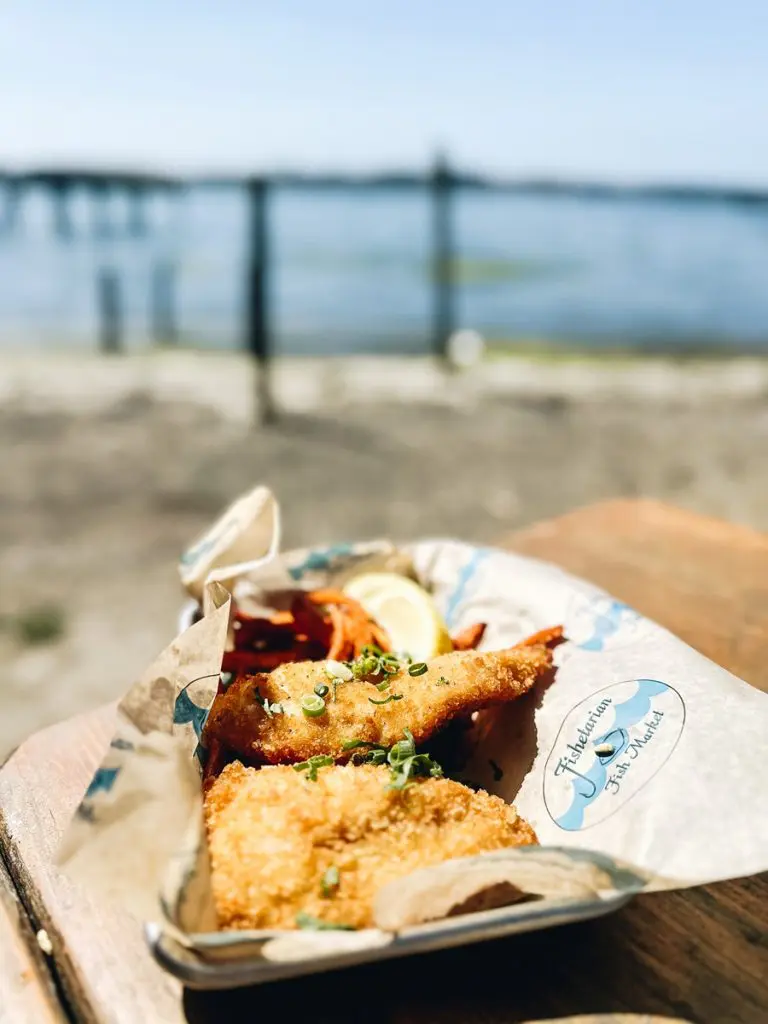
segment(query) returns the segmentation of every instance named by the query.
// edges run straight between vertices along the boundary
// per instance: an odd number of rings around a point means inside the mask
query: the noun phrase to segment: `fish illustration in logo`
[[[611,764],[625,751],[629,744],[629,736],[627,730],[623,728],[614,728],[603,736],[599,738],[595,741],[595,751],[598,758],[602,765],[606,766]]]

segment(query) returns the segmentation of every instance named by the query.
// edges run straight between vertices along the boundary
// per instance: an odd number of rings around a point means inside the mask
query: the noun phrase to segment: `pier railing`
[[[431,173],[424,175],[378,175],[359,177],[280,175],[241,177],[205,177],[189,178],[123,173],[98,173],[73,169],[18,173],[0,172],[0,238],[21,231],[19,209],[26,191],[32,188],[46,192],[52,209],[51,224],[55,236],[64,242],[74,239],[76,230],[70,210],[74,192],[88,194],[92,211],[90,231],[98,238],[115,238],[119,231],[132,237],[145,236],[151,229],[145,212],[149,199],[160,194],[175,194],[194,187],[217,186],[243,190],[248,202],[248,251],[246,259],[246,295],[242,342],[258,369],[257,390],[262,418],[268,419],[275,413],[269,386],[269,364],[274,352],[269,290],[272,249],[270,207],[271,193],[276,186],[379,188],[383,183],[428,191],[432,208],[431,272],[432,303],[431,350],[440,360],[446,357],[448,340],[456,327],[454,232],[452,218],[452,195],[455,184],[471,184],[472,180],[453,173],[443,158],[438,158]],[[123,286],[118,270],[108,264],[97,269],[94,283],[97,315],[97,348],[110,355],[121,354],[125,346]],[[158,261],[152,269],[149,302],[153,338],[166,344],[177,339],[174,268],[169,261]],[[120,229],[109,219],[109,199],[121,193],[127,203],[127,216]]]
[[[153,230],[147,206],[157,195],[175,195],[205,186],[238,190],[247,198],[246,296],[240,334],[242,347],[252,356],[256,368],[260,415],[267,420],[275,413],[269,386],[269,369],[274,350],[274,318],[270,299],[274,249],[272,199],[276,188],[380,189],[383,185],[425,194],[431,207],[430,250],[431,327],[428,347],[437,358],[446,360],[449,341],[457,326],[459,258],[454,219],[454,201],[458,187],[543,196],[566,193],[583,199],[605,200],[635,198],[701,203],[712,201],[747,207],[768,207],[768,193],[761,191],[670,187],[620,187],[600,184],[529,181],[504,182],[456,172],[439,156],[427,174],[376,174],[364,176],[277,174],[257,176],[209,176],[187,177],[65,169],[17,173],[0,170],[0,239],[24,230],[19,213],[25,195],[31,188],[46,193],[51,209],[51,231],[65,244],[85,229],[71,216],[74,194],[86,193],[91,210],[89,231],[97,238],[143,237]],[[97,315],[96,343],[103,353],[117,355],[125,351],[127,310],[125,283],[118,268],[105,260],[95,271],[94,285]],[[150,332],[157,343],[172,344],[179,339],[176,302],[176,269],[172,260],[153,253],[149,288]],[[110,201],[117,193],[124,197],[126,212],[119,227],[112,218]]]

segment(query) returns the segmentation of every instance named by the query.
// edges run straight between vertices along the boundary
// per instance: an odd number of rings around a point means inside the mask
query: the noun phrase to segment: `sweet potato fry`
[[[335,605],[328,605],[328,611],[333,628],[331,644],[327,655],[328,659],[339,660],[345,660],[348,658],[349,646],[346,635],[344,618],[340,609]]]
[[[222,661],[222,671],[232,673],[236,675],[269,672],[281,665],[286,663],[313,659],[308,656],[307,641],[295,643],[291,649],[266,651],[242,650],[229,651],[225,652]],[[320,654],[321,660],[324,655]]]
[[[520,647],[528,647],[542,645],[551,649],[566,641],[563,626],[560,625],[543,629],[533,634],[521,641],[515,646]]]
[[[210,744],[207,750],[207,756],[203,767],[202,778],[204,788],[207,788],[221,772],[228,763],[233,760],[235,755],[217,739],[211,739]]]
[[[313,603],[321,605],[352,605],[360,607],[358,602],[347,594],[340,590],[332,588],[322,588],[317,590],[309,592],[308,597]]]
[[[265,618],[261,619],[235,620],[234,635],[235,647],[239,650],[252,648],[264,650],[281,649],[289,649],[295,641],[296,627],[292,620],[288,623],[274,622]]]
[[[304,594],[298,594],[292,603],[291,612],[297,632],[305,634],[308,638],[322,645],[325,651],[330,650],[333,634],[333,628],[331,622],[322,615],[316,605]]]
[[[234,635],[235,651],[226,652],[221,669],[236,675],[269,672],[283,664],[296,661],[329,659],[347,661],[359,656],[366,646],[373,645],[384,651],[391,651],[391,643],[386,631],[373,620],[359,602],[342,591],[332,588],[325,588],[310,592],[297,594],[292,603],[291,610],[260,617],[237,614]]]
[[[466,628],[452,638],[453,649],[461,651],[472,650],[477,648],[483,637],[487,627],[487,623],[478,623]]]
[[[327,657],[336,660],[346,660],[357,657],[365,646],[373,644],[386,651],[390,649],[389,639],[385,631],[370,619],[369,615],[358,601],[341,591],[329,587],[311,592],[307,596],[311,602],[326,609],[333,626],[333,638]]]
[[[374,645],[379,647],[383,652],[389,652],[392,648],[391,641],[386,631],[376,623],[372,621],[371,626],[371,631],[372,641]],[[360,645],[360,649],[356,649],[355,656],[359,655],[364,645]]]

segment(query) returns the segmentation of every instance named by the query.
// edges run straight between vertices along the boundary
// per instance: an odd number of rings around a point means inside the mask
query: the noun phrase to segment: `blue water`
[[[768,347],[768,209],[713,202],[699,203],[652,199],[597,199],[459,190],[456,197],[455,219],[464,279],[458,295],[459,325],[476,328],[491,338],[524,338],[675,348],[726,344],[741,350]],[[175,198],[153,197],[148,207],[149,232],[134,238],[125,230],[128,214],[124,199],[115,194],[109,203],[110,238],[94,234],[92,205],[86,193],[75,194],[71,203],[74,239],[64,242],[53,235],[51,206],[44,192],[28,192],[15,232],[0,236],[0,345],[95,346],[95,276],[99,267],[109,266],[120,272],[129,348],[151,344],[149,298],[152,269],[160,259],[175,265],[177,320],[183,344],[217,348],[241,343],[246,214],[244,198],[235,190],[195,190]],[[386,189],[347,191],[298,190],[276,189],[270,211],[273,264],[270,289],[276,347],[289,353],[364,351],[414,352],[427,350],[430,330],[429,249],[430,209],[426,192]]]

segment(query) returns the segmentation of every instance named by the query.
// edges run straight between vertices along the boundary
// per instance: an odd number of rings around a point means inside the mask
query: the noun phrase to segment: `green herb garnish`
[[[320,696],[315,693],[303,695],[300,702],[301,710],[306,717],[317,717],[324,714],[326,710],[325,700]]]
[[[409,665],[408,669],[408,673],[412,676],[419,676],[427,672],[428,668],[427,664],[423,662],[417,662]]]
[[[415,777],[442,777],[443,773],[442,767],[427,754],[417,754],[412,731],[404,729],[404,738],[392,746],[387,756],[387,762],[390,766],[391,774],[390,788],[396,790],[403,790],[412,783]]]
[[[450,685],[449,680],[444,677],[445,676],[440,676],[437,681],[435,685],[441,686],[445,686]]]
[[[339,870],[336,866],[332,865],[325,872],[321,880],[321,893],[324,898],[330,898],[338,888],[340,883],[340,875]]]
[[[395,654],[383,652],[376,645],[367,645],[362,648],[359,656],[351,662],[346,663],[355,678],[369,678],[384,675],[394,675],[402,669],[402,659]]]
[[[347,664],[355,678],[361,678],[367,676],[380,674],[381,670],[381,657],[382,653],[379,648],[372,645],[367,645],[362,648],[360,655],[352,661]]]
[[[376,689],[380,692],[384,692],[391,684],[390,680],[387,679],[380,683],[375,685]]]
[[[345,931],[352,931],[356,930],[353,926],[342,924],[338,924],[322,921],[322,920],[304,912],[301,912],[296,915],[295,922],[298,928],[303,930],[324,931],[340,930]]]
[[[360,739],[353,739],[343,742],[342,750],[346,751],[367,748],[368,752],[362,762],[377,765],[387,764],[390,769],[390,789],[403,790],[418,777],[443,777],[443,770],[439,763],[426,754],[417,754],[413,733],[408,729],[404,729],[404,738],[388,748],[380,744],[370,742]]]
[[[384,745],[383,745],[358,739],[350,739],[352,740],[347,740],[342,743],[342,751],[347,751],[365,747],[386,751],[389,749]]]
[[[322,698],[326,697],[329,692],[329,688],[328,685],[322,683],[318,684],[314,687],[314,693],[318,696]]]
[[[298,772],[306,771],[308,780],[313,781],[317,781],[319,768],[334,765],[334,759],[327,755],[315,755],[307,760],[296,764],[292,765],[293,769]]]
[[[400,694],[389,694],[387,697],[381,700],[377,700],[372,698],[368,698],[369,702],[373,704],[378,706],[385,705],[391,702],[402,700],[404,695]]]
[[[258,687],[256,687],[254,691],[254,698],[257,704],[261,706],[269,718],[272,718],[274,714],[280,714],[285,712],[281,703],[270,703],[268,698],[263,698]]]

